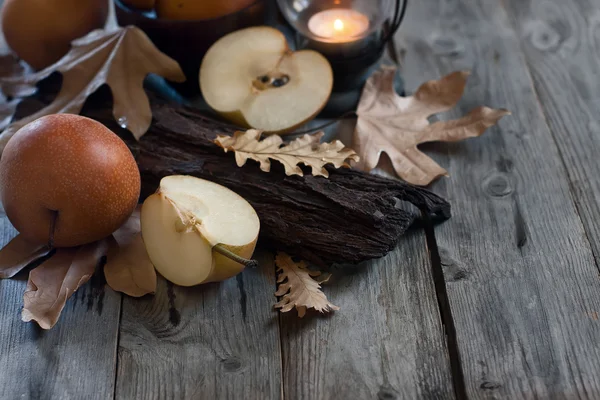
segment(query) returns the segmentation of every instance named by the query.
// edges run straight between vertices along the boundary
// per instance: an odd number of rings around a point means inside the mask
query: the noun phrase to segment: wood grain
[[[0,399],[45,399],[49,398],[64,399],[102,399],[111,398],[113,394],[116,368],[116,355],[119,313],[121,301],[121,296],[104,287],[104,280],[96,275],[68,300],[58,323],[52,330],[43,331],[35,323],[21,323],[21,311],[28,272],[24,271],[12,280],[0,280]],[[16,233],[2,211],[0,218],[0,245],[4,246]]]
[[[257,256],[260,266],[256,269],[246,269],[242,274],[218,284],[209,284],[191,288],[173,286],[160,277],[156,295],[138,299],[124,298],[120,335],[116,399],[231,399],[235,398],[254,399],[274,399],[279,397],[281,392],[281,359],[277,313],[273,310],[275,285],[273,265],[269,254],[264,253]]]
[[[334,277],[323,289],[330,301],[342,309],[331,315],[320,317],[309,313],[302,319],[298,319],[295,312],[281,315],[284,385],[284,399],[391,399],[436,398],[445,399],[454,397],[443,326],[440,320],[424,237],[421,232],[411,232],[394,251],[384,258],[359,265],[352,270]]]
[[[543,109],[552,134],[568,173],[573,197],[596,258],[596,264],[600,263],[600,165],[597,158],[600,151],[600,82],[598,78],[600,59],[600,1],[520,0],[511,0],[503,2],[519,35],[521,45],[534,82],[537,98]]]
[[[520,47],[522,40],[515,32],[499,0],[432,0],[412,3],[400,35],[406,52],[405,75],[408,88],[412,92],[422,80],[436,78],[454,70],[471,69],[473,73],[459,107],[462,114],[482,104],[508,108],[514,113],[479,139],[459,143],[425,147],[452,175],[434,186],[435,191],[446,196],[455,210],[453,219],[436,229],[450,309],[456,329],[456,339],[468,398],[596,398],[600,390],[600,326],[598,319],[600,304],[600,284],[593,256],[570,191],[570,182],[540,106]]]

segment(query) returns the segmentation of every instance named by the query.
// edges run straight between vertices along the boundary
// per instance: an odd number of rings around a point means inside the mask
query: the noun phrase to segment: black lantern
[[[297,49],[313,49],[323,54],[330,62],[334,75],[334,85],[331,100],[326,110],[336,114],[354,108],[360,95],[360,89],[368,76],[381,58],[386,46],[400,26],[406,10],[407,0],[278,0],[279,7],[286,20],[294,29],[294,40]]]

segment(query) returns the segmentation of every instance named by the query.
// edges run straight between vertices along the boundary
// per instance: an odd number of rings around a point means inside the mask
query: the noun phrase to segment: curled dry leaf
[[[24,296],[24,306],[22,312],[22,318],[23,322],[36,321],[42,329],[50,329],[55,325],[68,298],[81,286],[89,280],[102,257],[106,254],[108,247],[108,240],[103,240],[75,248],[59,248],[53,256],[36,268],[31,271]]]
[[[4,49],[0,45],[0,52],[3,52],[0,56],[0,78],[8,78],[21,76],[31,73],[32,71],[25,63],[21,61],[13,54],[4,54]],[[20,100],[16,98],[9,101],[4,94],[0,94],[0,130],[2,130],[8,126],[11,122],[15,113]],[[21,88],[15,87],[13,97],[27,96],[33,94],[36,90],[34,86],[27,85]],[[8,53],[11,50],[5,49]]]
[[[135,297],[140,297],[147,294],[156,292],[157,279],[156,272],[153,265],[148,256],[140,231],[140,209],[138,208],[125,224],[115,232],[113,234],[116,244],[111,250],[107,258],[107,262],[104,268],[104,272],[107,283],[113,290]]]
[[[112,31],[97,30],[73,42],[71,51],[55,64],[39,72],[4,78],[0,78],[0,87],[5,95],[20,96],[31,94],[36,84],[54,72],[60,72],[63,76],[62,88],[56,98],[50,105],[35,113],[10,125],[0,136],[0,149],[4,148],[5,144],[20,127],[42,116],[57,113],[68,113],[79,114],[86,99],[102,85],[106,84],[111,88],[113,97],[113,115],[119,125],[130,130],[138,140],[149,128],[152,117],[149,101],[143,87],[143,80],[148,73],[155,73],[173,81],[182,82],[185,77],[178,63],[158,50],[141,30],[131,25]]]
[[[50,251],[47,245],[34,244],[26,240],[19,234],[14,238],[4,247],[0,251],[0,279],[11,278],[27,266],[36,260],[47,255]]]
[[[8,126],[11,122],[13,118],[16,111],[18,105],[20,101],[18,99],[14,99],[7,102],[0,94],[0,130],[1,130]]]
[[[468,72],[454,72],[437,81],[429,81],[420,86],[412,97],[402,97],[396,94],[393,85],[396,69],[392,68],[385,68],[371,76],[365,85],[357,111],[358,120],[354,136],[354,145],[362,160],[359,169],[370,170],[376,168],[382,151],[387,153],[398,176],[410,183],[417,185],[427,185],[439,177],[447,174],[446,170],[416,148],[418,144],[435,141],[456,141],[481,135],[486,129],[496,124],[499,119],[511,113],[506,110],[480,107],[472,111],[466,116],[456,120],[429,123],[428,117],[452,109],[461,98],[466,84]]]
[[[322,313],[331,312],[340,308],[330,303],[325,295],[321,290],[320,284],[312,278],[320,275],[320,271],[312,271],[308,270],[304,262],[294,262],[290,256],[284,253],[278,253],[275,259],[275,261],[279,275],[277,281],[279,285],[275,295],[284,297],[274,306],[283,312],[287,312],[291,310],[295,307],[300,318],[304,316],[308,308],[313,308]]]
[[[219,135],[214,142],[226,151],[235,151],[236,162],[239,167],[243,166],[249,158],[259,162],[262,171],[269,172],[271,167],[270,159],[278,161],[283,164],[286,174],[304,176],[299,164],[310,166],[312,170],[312,175],[328,177],[328,172],[324,167],[328,164],[332,164],[335,168],[348,167],[347,160],[359,161],[359,157],[352,149],[345,147],[341,141],[337,140],[330,143],[320,143],[323,131],[312,135],[307,134],[284,145],[280,136],[272,135],[260,140],[262,132],[253,128],[245,132],[238,131],[232,136]]]

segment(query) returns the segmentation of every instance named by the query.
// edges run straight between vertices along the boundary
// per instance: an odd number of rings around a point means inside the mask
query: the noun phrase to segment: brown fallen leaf
[[[50,251],[47,245],[34,244],[26,240],[19,234],[14,238],[4,247],[0,251],[0,279],[11,278],[34,261],[47,255]]]
[[[270,158],[283,164],[286,174],[303,176],[303,171],[297,164],[303,164],[312,168],[312,175],[328,177],[328,171],[323,167],[329,163],[336,168],[348,167],[347,160],[360,161],[358,156],[352,149],[345,147],[341,141],[337,140],[330,143],[320,143],[320,139],[325,134],[321,132],[311,135],[307,134],[294,140],[287,144],[283,145],[283,141],[279,135],[272,135],[260,140],[262,132],[253,128],[245,132],[235,132],[234,137],[219,135],[214,142],[226,151],[235,151],[236,164],[241,167],[250,159],[258,161],[262,171],[269,172],[271,167]]]
[[[9,78],[31,73],[33,71],[25,63],[21,61],[13,54],[5,54],[11,51],[3,48],[0,44],[0,78]],[[0,130],[2,130],[10,124],[16,111],[17,107],[20,102],[20,99],[16,98],[9,101],[4,94],[0,93]],[[18,97],[32,95],[36,90],[35,86],[29,86],[27,85],[20,88],[15,88],[15,92],[18,92]]]
[[[133,237],[137,234],[141,232],[141,205],[138,205],[134,211],[123,225],[116,230],[112,235],[116,242],[119,246],[123,247],[130,243]]]
[[[35,320],[43,330],[52,328],[58,320],[68,298],[81,286],[89,280],[102,257],[106,254],[108,246],[108,240],[102,240],[88,245],[72,248],[59,248],[53,256],[36,268],[31,271],[24,296],[24,306],[22,312],[22,321],[27,322]]]
[[[371,75],[364,87],[357,111],[358,120],[354,135],[354,145],[362,160],[358,167],[367,171],[376,168],[382,151],[388,155],[398,176],[410,183],[424,186],[441,176],[447,175],[447,171],[417,148],[418,144],[435,141],[456,141],[481,135],[486,129],[496,124],[499,119],[511,113],[506,110],[483,107],[476,108],[467,115],[457,120],[441,121],[430,124],[427,118],[435,114],[449,110],[455,106],[462,96],[468,76],[468,72],[454,72],[437,81],[429,81],[420,86],[412,97],[402,97],[397,95],[393,87],[396,68],[385,68]]]
[[[320,284],[312,278],[320,275],[320,271],[310,271],[304,262],[294,262],[290,256],[284,253],[278,253],[275,259],[275,261],[279,275],[277,281],[279,286],[274,296],[283,296],[279,302],[274,307],[279,308],[281,312],[287,312],[296,307],[300,319],[305,315],[307,308],[313,308],[321,313],[325,313],[340,309],[338,307],[330,303],[325,295],[321,290]]]
[[[88,96],[97,90],[101,85],[106,84],[111,88],[113,97],[113,114],[119,125],[130,130],[138,140],[148,130],[152,117],[149,101],[143,87],[143,80],[148,73],[155,73],[173,81],[182,82],[185,77],[178,63],[158,50],[141,30],[131,25],[112,31],[97,30],[73,42],[71,51],[55,64],[39,72],[0,79],[0,88],[7,96],[18,96],[28,92],[38,82],[55,72],[63,73],[63,82],[60,92],[52,103],[38,112],[11,124],[0,136],[0,149],[4,148],[5,144],[20,127],[42,116],[55,113],[69,113],[78,114]]]
[[[113,234],[117,246],[110,251],[104,268],[104,272],[107,283],[113,290],[135,297],[139,297],[156,291],[157,277],[154,267],[148,256],[140,231],[140,216],[138,208],[125,224]]]

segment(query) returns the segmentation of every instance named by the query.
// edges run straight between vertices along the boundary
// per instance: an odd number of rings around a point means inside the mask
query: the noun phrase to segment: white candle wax
[[[369,19],[363,14],[355,10],[342,8],[338,8],[322,11],[317,13],[310,18],[308,22],[308,27],[311,32],[317,36],[326,39],[327,41],[340,43],[353,41],[362,37],[369,27]]]

